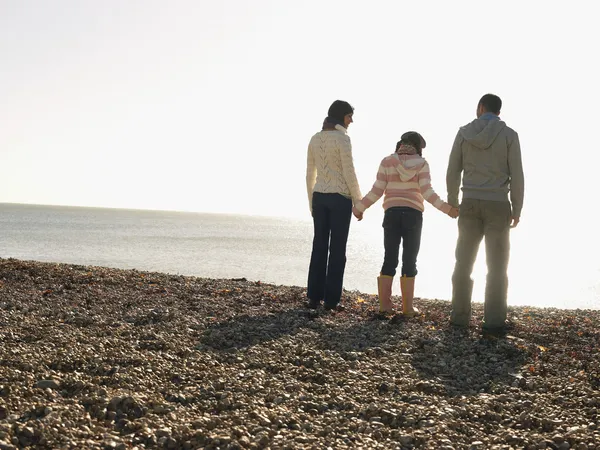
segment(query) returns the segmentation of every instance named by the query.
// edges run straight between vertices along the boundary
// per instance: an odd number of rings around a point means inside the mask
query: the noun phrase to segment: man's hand
[[[451,218],[456,219],[459,215],[459,209],[455,207],[452,207],[448,214]]]
[[[358,219],[356,220],[361,221],[363,218],[363,212],[361,212],[354,207],[353,206],[353,211],[352,209],[353,215]]]
[[[516,228],[520,221],[520,217],[511,216],[511,221],[510,228]]]

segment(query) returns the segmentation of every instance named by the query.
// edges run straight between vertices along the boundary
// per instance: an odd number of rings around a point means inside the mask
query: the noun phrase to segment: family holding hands
[[[401,136],[393,153],[381,161],[375,182],[367,195],[362,196],[354,169],[351,143],[347,130],[353,119],[354,109],[348,102],[337,100],[330,106],[321,130],[311,138],[308,149],[306,179],[310,210],[313,218],[314,234],[307,286],[308,307],[316,310],[322,302],[325,310],[338,310],[343,308],[340,304],[346,260],[346,247],[352,214],[361,221],[364,211],[383,197],[384,261],[377,280],[380,316],[393,316],[392,287],[399,261],[402,244],[400,281],[403,315],[410,318],[420,313],[413,304],[425,200],[452,218],[458,218],[458,236],[455,267],[452,278],[452,311],[450,321],[455,327],[468,327],[470,320],[473,282],[471,275],[481,241],[485,238],[487,270],[483,330],[492,334],[504,334],[507,312],[509,231],[519,223],[524,194],[524,179],[518,135],[499,118],[502,101],[497,95],[486,94],[479,101],[475,120],[459,129],[450,154],[447,172],[447,202],[443,201],[432,188],[429,165],[422,154],[427,145],[425,139],[417,131],[408,131]],[[459,205],[459,192],[462,183],[462,198]]]

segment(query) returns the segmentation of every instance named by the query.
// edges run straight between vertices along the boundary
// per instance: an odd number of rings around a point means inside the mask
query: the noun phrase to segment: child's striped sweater
[[[383,159],[379,168],[376,181],[371,190],[356,207],[358,211],[363,212],[385,194],[383,205],[384,209],[395,207],[410,207],[424,212],[424,200],[426,200],[438,209],[447,214],[451,211],[451,206],[440,199],[431,186],[430,168],[425,159],[416,154],[399,154],[395,153]]]

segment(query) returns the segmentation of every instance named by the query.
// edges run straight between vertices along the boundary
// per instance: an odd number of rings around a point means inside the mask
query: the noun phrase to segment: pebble
[[[60,389],[60,384],[58,381],[54,380],[40,380],[36,382],[35,386],[36,388],[45,389],[51,389],[56,390]]]
[[[565,438],[561,435],[556,435],[552,437],[552,441],[556,444],[558,445],[562,444],[565,440]]]

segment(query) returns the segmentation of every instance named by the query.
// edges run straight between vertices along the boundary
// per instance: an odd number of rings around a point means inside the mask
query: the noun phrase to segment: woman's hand
[[[361,221],[363,218],[363,212],[361,212],[355,207],[353,207],[352,211],[354,216],[356,217],[358,221]]]

